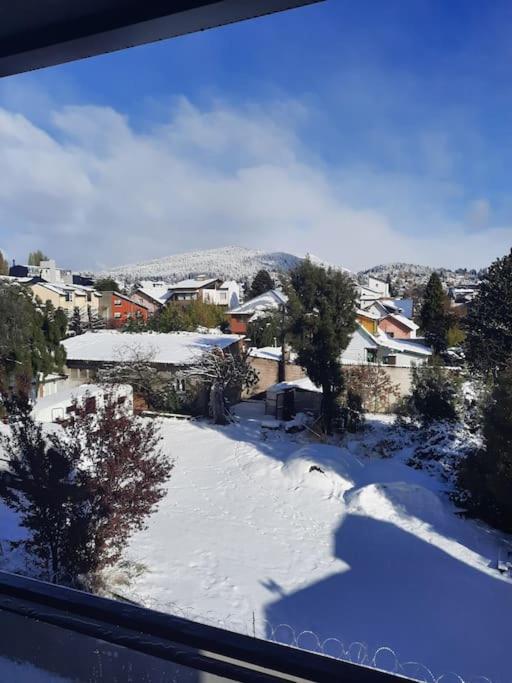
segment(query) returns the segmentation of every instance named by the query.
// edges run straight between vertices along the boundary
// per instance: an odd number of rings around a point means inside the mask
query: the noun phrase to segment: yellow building
[[[37,282],[29,285],[35,297],[39,298],[44,303],[51,302],[55,308],[60,308],[71,315],[76,307],[84,313],[89,309],[94,315],[99,315],[99,303],[101,299],[101,293],[90,287],[73,285],[55,284],[44,282]]]
[[[371,312],[358,309],[356,313],[356,319],[359,324],[368,332],[374,335],[378,334],[377,333],[378,329],[379,316]]]

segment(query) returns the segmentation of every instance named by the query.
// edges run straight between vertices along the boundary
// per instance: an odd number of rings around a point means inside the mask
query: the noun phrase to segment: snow
[[[112,362],[118,361],[131,351],[135,351],[140,354],[152,356],[152,362],[156,364],[183,365],[190,364],[196,361],[199,354],[215,347],[225,349],[243,338],[238,335],[199,334],[190,332],[156,333],[149,332],[129,334],[111,330],[95,331],[67,339],[62,342],[66,350],[67,359],[71,361]]]
[[[278,393],[286,389],[295,388],[307,391],[318,393],[322,393],[322,388],[314,384],[309,377],[305,377],[300,379],[281,382],[273,385],[268,388],[266,392],[273,393]]]
[[[403,325],[414,331],[418,330],[419,326],[410,319],[403,315],[398,313],[394,313],[389,316],[393,318]]]
[[[259,358],[277,361],[281,359],[282,352],[281,347],[265,347],[257,348],[253,347],[249,349],[249,356]]]
[[[406,455],[386,459],[376,455],[376,446],[390,428],[390,418],[373,420],[374,429],[348,438],[342,447],[310,443],[304,434],[292,435],[261,429],[262,410],[253,402],[241,406],[237,424],[217,429],[203,422],[163,424],[164,444],[175,465],[167,495],[145,530],[132,539],[128,558],[147,567],[134,581],[126,595],[151,607],[248,633],[306,646],[305,631],[313,631],[312,641],[334,638],[346,643],[365,642],[369,656],[383,646],[392,648],[399,662],[420,662],[439,676],[453,670],[466,679],[484,674],[494,681],[510,679],[510,663],[506,641],[512,605],[512,582],[494,569],[501,537],[477,522],[461,519],[445,494],[445,484],[424,472],[405,466]]]
[[[235,246],[227,246],[215,249],[192,251],[136,264],[116,267],[98,274],[99,277],[108,276],[129,282],[145,279],[164,279],[169,282],[175,282],[188,278],[192,279],[199,276],[216,277],[226,280],[234,280],[238,282],[252,280],[257,272],[262,269],[268,270],[274,277],[283,272],[287,272],[300,263],[301,257],[285,252],[267,252]],[[314,262],[326,266],[330,265],[313,257]]]
[[[277,309],[287,303],[288,298],[284,293],[279,290],[270,290],[245,302],[241,305],[233,309],[229,309],[229,313],[247,315],[253,315],[257,313],[279,310]]]

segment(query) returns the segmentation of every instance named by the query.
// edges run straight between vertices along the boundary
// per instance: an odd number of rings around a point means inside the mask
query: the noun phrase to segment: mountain
[[[296,266],[302,259],[295,255],[284,252],[266,252],[240,247],[229,246],[215,249],[195,251],[179,254],[131,265],[116,267],[98,274],[102,277],[107,276],[130,283],[144,279],[160,279],[170,282],[174,282],[191,277],[202,275],[240,281],[251,280],[259,269],[267,269],[274,277],[281,273],[287,272]],[[310,255],[311,260],[322,265],[329,265]]]

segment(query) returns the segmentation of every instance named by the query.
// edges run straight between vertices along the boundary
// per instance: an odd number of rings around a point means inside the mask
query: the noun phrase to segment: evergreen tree
[[[246,299],[251,299],[260,295],[274,288],[275,284],[269,272],[264,269],[260,269],[256,274],[253,280],[249,291]]]
[[[61,310],[56,311],[51,304],[41,305],[35,303],[27,290],[15,284],[0,284],[0,391],[6,392],[12,386],[28,391],[33,383],[38,381],[40,377],[61,370],[65,360],[65,351],[60,343],[65,334],[65,316]]]
[[[28,265],[35,266],[39,266],[42,260],[43,261],[49,260],[49,257],[44,254],[41,250],[37,250],[33,252],[30,252],[28,258]]]
[[[469,457],[462,465],[459,478],[459,485],[465,495],[469,496],[469,505],[473,512],[490,523],[508,532],[512,532],[512,362],[510,362],[498,372],[494,388],[487,405],[484,409],[483,428],[484,447]]]
[[[288,290],[289,298],[289,329],[291,345],[298,354],[297,363],[304,368],[312,381],[322,387],[323,396],[322,413],[326,432],[331,433],[336,410],[336,402],[343,389],[343,377],[340,364],[340,355],[349,342],[350,336],[355,328],[355,290],[352,280],[344,273],[314,265],[306,258],[291,272]]]
[[[434,421],[445,420],[455,420],[457,416],[458,382],[451,372],[445,368],[440,360],[435,359],[430,363],[421,365],[412,368],[412,383],[410,395],[405,398],[404,405],[404,413],[414,420],[427,425]]]
[[[9,273],[9,264],[8,262],[5,258],[2,252],[0,250],[0,275],[8,275]]]
[[[420,313],[420,326],[427,342],[431,345],[435,353],[440,353],[447,349],[447,338],[448,322],[445,310],[445,296],[440,278],[438,274],[433,272],[427,284]]]
[[[117,282],[111,277],[106,277],[108,278],[103,278],[99,279],[94,282],[94,288],[98,291],[110,291],[119,292],[120,288]]]
[[[79,307],[74,307],[73,312],[69,324],[69,328],[71,332],[72,332],[74,336],[78,336],[84,333],[82,322],[82,316]]]
[[[495,261],[484,275],[477,295],[469,307],[466,323],[466,336],[465,349],[467,361],[473,369],[484,374],[494,376],[505,367],[512,356],[512,251],[508,255]]]

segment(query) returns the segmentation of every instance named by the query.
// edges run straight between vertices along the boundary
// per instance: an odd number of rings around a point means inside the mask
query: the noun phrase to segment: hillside
[[[437,272],[443,282],[447,287],[469,283],[478,283],[482,276],[484,271],[477,271],[473,269],[461,268],[453,270],[446,268],[436,268],[428,266],[408,263],[397,262],[388,264],[380,264],[358,273],[358,278],[360,282],[364,282],[369,275],[385,280],[389,277],[394,286],[400,293],[414,289],[421,285],[425,285],[432,273]]]
[[[220,248],[207,250],[201,250],[178,254],[135,264],[112,268],[100,274],[102,276],[111,276],[117,279],[132,282],[141,279],[161,279],[169,282],[173,282],[190,277],[203,275],[243,281],[252,279],[258,270],[265,269],[275,276],[280,273],[287,272],[294,267],[301,261],[301,257],[285,252],[266,252],[240,247],[229,246]],[[317,258],[311,257],[315,262],[322,263]]]

